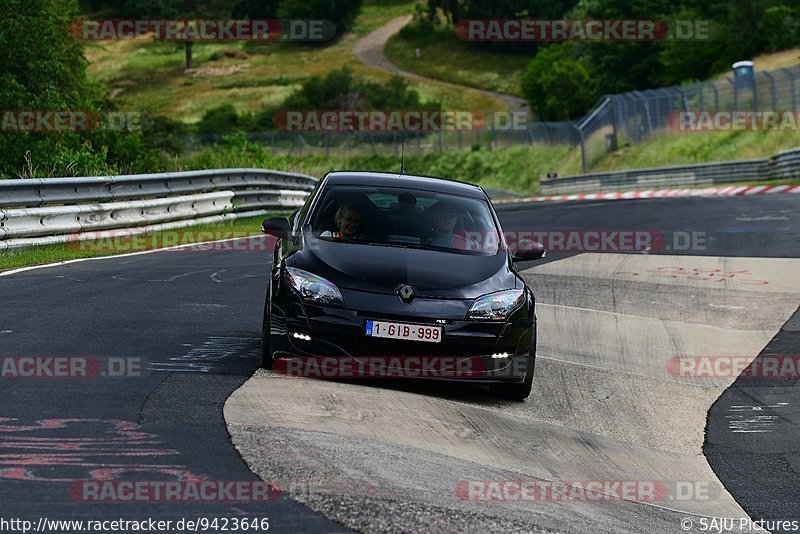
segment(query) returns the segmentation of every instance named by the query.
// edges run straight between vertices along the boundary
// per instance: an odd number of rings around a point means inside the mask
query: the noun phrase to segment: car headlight
[[[341,293],[337,287],[329,281],[323,278],[298,268],[286,267],[287,277],[292,286],[302,297],[306,301],[317,304],[337,306],[343,306],[343,298]]]
[[[471,306],[468,313],[468,319],[503,320],[512,312],[518,308],[524,301],[524,290],[518,289],[495,292],[482,296],[476,299]]]

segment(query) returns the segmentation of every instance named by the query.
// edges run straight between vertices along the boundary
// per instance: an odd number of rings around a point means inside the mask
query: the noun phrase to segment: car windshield
[[[326,190],[311,217],[311,230],[315,236],[325,240],[374,245],[432,249],[455,253],[487,255],[497,254],[499,250],[499,233],[487,201],[455,195],[413,189],[342,185],[332,187]]]

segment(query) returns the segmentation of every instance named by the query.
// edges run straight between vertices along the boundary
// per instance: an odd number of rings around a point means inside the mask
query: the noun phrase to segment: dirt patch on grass
[[[249,63],[245,63],[241,64],[222,67],[203,67],[185,70],[185,73],[197,77],[209,77],[226,76],[252,68]]]

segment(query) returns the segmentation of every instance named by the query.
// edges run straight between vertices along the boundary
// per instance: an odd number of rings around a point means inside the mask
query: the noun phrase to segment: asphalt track
[[[74,379],[2,378],[0,430],[0,518],[61,519],[268,517],[272,531],[455,531],[510,530],[679,532],[682,517],[718,516],[764,518],[799,519],[797,380],[745,385],[733,379],[696,380],[670,376],[664,362],[674,356],[798,354],[797,324],[783,326],[797,309],[800,247],[797,200],[790,196],[649,200],[503,207],[500,212],[505,230],[650,230],[664,237],[650,254],[552,253],[546,262],[522,265],[539,301],[540,353],[533,396],[523,404],[495,400],[480,388],[411,383],[346,383],[291,379],[263,373],[248,381],[258,364],[257,348],[269,255],[262,252],[168,251],[35,269],[0,277],[0,356],[77,356],[142,359],[142,377]],[[268,503],[83,502],[68,493],[72,481],[96,477],[159,480],[180,476],[219,480],[257,480],[256,475],[281,483],[285,497]],[[659,480],[671,490],[661,501],[478,502],[461,499],[455,489],[465,480],[522,480]],[[731,425],[731,407],[746,405],[740,397],[771,415],[769,432],[738,434]],[[676,483],[694,482],[710,495],[675,500]],[[685,233],[704,233],[702,245],[685,250]],[[729,276],[720,282],[696,274],[713,271]]]

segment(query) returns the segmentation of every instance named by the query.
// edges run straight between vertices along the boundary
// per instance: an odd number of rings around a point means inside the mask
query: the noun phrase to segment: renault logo
[[[402,301],[407,303],[411,301],[415,297],[416,293],[413,287],[406,284],[402,284],[397,287],[397,290],[396,290]]]

